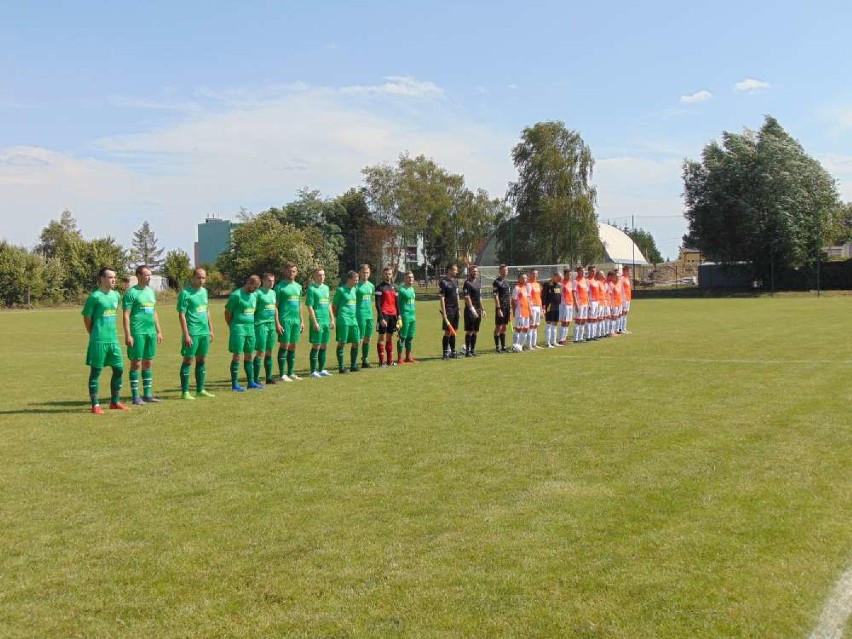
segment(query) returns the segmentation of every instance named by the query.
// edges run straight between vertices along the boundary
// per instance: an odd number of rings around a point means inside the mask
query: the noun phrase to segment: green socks
[[[359,349],[357,345],[353,345],[350,350],[350,368],[354,369],[357,368],[357,364]]]
[[[180,376],[181,390],[185,393],[189,391],[190,369],[190,363],[183,362],[181,366],[180,371]]]
[[[142,393],[143,397],[148,398],[152,397],[152,387],[153,373],[152,369],[148,368],[149,369],[142,369],[141,373],[142,385]],[[131,391],[133,386],[132,377],[132,371],[131,374]]]
[[[363,342],[361,347],[362,359],[362,363],[367,363],[369,355],[370,347],[370,342]]]
[[[283,376],[285,373],[285,360],[287,356],[288,351],[280,347],[277,353],[277,357],[278,371],[280,376]]]
[[[263,358],[263,363],[266,381],[270,380],[273,376],[273,362],[271,354],[266,354]],[[259,364],[258,367],[259,370]]]
[[[140,374],[139,370],[131,370],[129,373],[129,381],[133,400],[136,400],[140,397],[139,392],[139,382]]]
[[[230,366],[230,374],[232,387],[236,387],[238,385],[239,361],[232,360]]]
[[[247,383],[249,384],[253,383],[255,379],[254,374],[254,359],[248,360],[247,358],[244,362],[244,370],[246,374],[247,378]]]
[[[252,361],[252,374],[254,379],[257,380],[260,378],[261,366],[262,361],[261,357],[256,355]]]
[[[289,376],[293,375],[294,372],[296,355],[295,350],[288,350],[286,355],[287,369],[287,375]]]
[[[110,385],[111,393],[111,401],[114,405],[120,402],[120,393],[122,386],[123,369],[119,368],[113,368],[113,372]]]
[[[317,371],[318,361],[318,349],[312,348],[309,355],[310,367],[310,372],[313,373]]]
[[[337,359],[340,371],[344,371],[344,347],[337,347],[336,352]]]
[[[318,366],[320,371],[325,370],[326,368],[327,353],[327,349],[318,349]]]
[[[201,392],[205,390],[206,372],[206,362],[197,362],[195,368],[196,390],[197,392]],[[187,392],[188,390],[188,369],[187,371]]]
[[[99,378],[102,368],[90,368],[90,373],[88,385],[91,402],[92,406],[99,405]]]

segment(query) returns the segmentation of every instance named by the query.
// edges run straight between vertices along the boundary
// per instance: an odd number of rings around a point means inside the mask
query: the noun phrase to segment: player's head
[[[458,272],[458,268],[455,263],[451,263],[447,265],[446,270],[447,276],[453,278],[457,276]]]
[[[260,277],[254,274],[249,276],[244,286],[244,290],[249,293],[256,291],[259,287],[261,283]]]
[[[509,269],[507,265],[505,264],[500,264],[498,269],[499,277],[504,278],[508,276]]]
[[[554,271],[551,276],[551,281],[554,283],[561,281],[562,277],[562,276],[558,271]]]
[[[477,265],[473,264],[468,267],[468,279],[472,281],[476,279],[479,274],[479,270]]]
[[[262,283],[263,288],[268,289],[272,288],[275,284],[275,277],[274,273],[270,272],[263,272]]]
[[[628,266],[624,266],[622,271],[622,275],[626,277],[629,277],[631,272],[631,268]]]
[[[202,267],[197,267],[193,272],[192,278],[191,282],[193,287],[197,289],[202,287],[206,283],[207,274],[206,270]]]
[[[104,266],[98,272],[98,283],[100,288],[114,289],[116,282],[116,271],[111,267]]]
[[[596,271],[596,267],[593,265],[588,265],[587,270],[588,273],[590,278],[595,277]]]
[[[371,273],[371,266],[367,263],[361,264],[359,272],[361,281],[365,281],[369,280]]]
[[[390,265],[384,267],[382,272],[384,281],[389,283],[393,280],[393,276],[394,270]]]
[[[582,266],[577,266],[576,269],[576,275],[578,279],[584,277],[584,267]]]
[[[135,274],[137,279],[137,285],[143,288],[149,285],[152,276],[150,267],[144,264],[138,266],[135,270]]]
[[[353,270],[349,270],[347,274],[346,279],[346,285],[350,287],[354,286],[358,283],[359,279],[359,273]]]
[[[326,275],[324,268],[319,267],[315,270],[313,274],[313,280],[318,286],[324,283]]]
[[[522,285],[527,283],[527,276],[526,272],[522,271],[521,271],[518,276],[518,284]]]
[[[286,278],[290,281],[294,281],[298,273],[298,266],[294,263],[291,262],[286,264],[284,270]]]
[[[597,271],[596,275],[596,279],[600,281],[604,281],[605,279],[604,273],[601,271]]]
[[[412,286],[415,279],[415,275],[412,271],[408,271],[406,274],[405,278],[405,282],[408,286]]]
[[[532,282],[536,282],[538,278],[539,272],[537,269],[532,269],[529,276],[529,281]]]

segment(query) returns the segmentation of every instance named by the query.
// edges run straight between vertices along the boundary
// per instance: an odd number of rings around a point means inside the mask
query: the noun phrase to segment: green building
[[[232,233],[237,224],[225,219],[209,217],[202,223],[198,224],[197,231],[198,240],[195,244],[195,265],[206,264],[214,264],[221,253],[229,248]]]

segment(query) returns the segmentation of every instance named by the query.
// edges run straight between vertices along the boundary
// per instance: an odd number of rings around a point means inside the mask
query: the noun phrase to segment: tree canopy
[[[158,247],[158,242],[156,236],[150,227],[148,221],[144,221],[140,228],[133,233],[130,259],[134,266],[138,266],[144,264],[150,267],[152,271],[156,272],[162,264],[164,250]]]
[[[689,227],[683,243],[699,249],[707,259],[727,263],[742,261],[750,263],[754,276],[768,279],[769,271],[778,266],[798,267],[816,260],[840,210],[838,193],[833,179],[816,160],[807,155],[801,145],[784,130],[775,118],[767,116],[759,131],[746,130],[741,134],[723,132],[721,144],[714,141],[703,148],[701,161],[685,160],[683,167],[685,214]]]

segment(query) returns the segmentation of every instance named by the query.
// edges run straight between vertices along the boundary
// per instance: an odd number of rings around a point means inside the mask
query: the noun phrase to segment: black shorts
[[[377,330],[379,334],[393,334],[397,329],[398,316],[382,314],[377,323]],[[381,320],[385,320],[386,325],[382,324]]]
[[[504,325],[508,325],[510,321],[510,315],[511,315],[509,307],[500,307],[501,314],[495,313],[495,325],[498,326]]]
[[[559,322],[560,315],[559,310],[559,306],[554,309],[548,309],[545,313],[545,321],[548,323],[554,323]]]
[[[478,310],[478,314],[475,318],[469,309],[465,307],[464,316],[464,332],[478,332],[480,329],[481,317],[482,313],[481,309]]]
[[[451,325],[454,330],[457,330],[459,326],[459,314],[458,309],[446,309],[446,322]],[[446,323],[442,326],[446,331]]]

